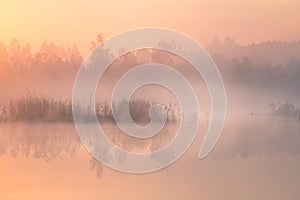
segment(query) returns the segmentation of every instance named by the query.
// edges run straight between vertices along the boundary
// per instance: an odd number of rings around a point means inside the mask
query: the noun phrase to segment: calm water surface
[[[90,156],[81,143],[77,135],[73,124],[7,123],[1,123],[0,128],[0,199],[20,199],[24,200],[51,199],[90,200],[103,199],[138,199],[202,199],[206,200],[229,199],[300,199],[300,192],[299,188],[300,182],[300,123],[296,121],[283,119],[269,119],[264,116],[257,117],[231,118],[226,124],[222,137],[211,154],[203,160],[198,160],[197,156],[204,134],[205,124],[200,128],[198,136],[192,146],[187,153],[170,167],[157,172],[139,175],[121,173],[104,166]],[[176,127],[172,126],[165,128],[161,136],[149,141],[135,140],[122,134],[112,125],[106,124],[102,127],[108,131],[108,137],[121,147],[136,152],[150,151],[166,144],[174,135]]]

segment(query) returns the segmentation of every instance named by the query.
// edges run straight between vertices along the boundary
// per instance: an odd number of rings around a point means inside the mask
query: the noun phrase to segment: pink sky
[[[88,50],[89,42],[95,38],[96,33],[103,33],[105,38],[129,29],[146,26],[156,26],[174,29],[193,37],[201,43],[205,45],[216,35],[221,39],[228,35],[236,39],[238,43],[246,44],[270,40],[280,40],[291,41],[300,39],[300,0],[294,0],[223,0],[219,1],[215,0],[190,0],[180,1],[167,0],[163,1],[159,0],[144,1],[136,0],[123,1],[111,0],[100,1],[96,0],[85,1],[35,0],[26,1],[18,0],[0,0],[0,41],[7,43],[13,38],[17,38],[23,43],[29,42],[33,47],[33,49],[37,49],[43,41],[47,41],[65,45],[76,43],[85,54]]]

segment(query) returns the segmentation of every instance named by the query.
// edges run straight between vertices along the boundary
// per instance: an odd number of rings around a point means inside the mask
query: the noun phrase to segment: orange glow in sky
[[[84,52],[88,49],[89,41],[94,40],[96,33],[103,33],[106,38],[119,32],[138,27],[149,26],[156,26],[174,29],[186,34],[194,38],[205,45],[215,36],[217,36],[222,39],[227,35],[235,39],[240,43],[245,44],[270,40],[284,40],[288,41],[300,39],[300,1],[296,0],[220,0],[191,0],[179,1],[167,0],[163,1],[159,0],[146,1],[134,0],[124,1],[110,0],[100,1],[96,0],[80,1],[68,0],[64,1],[56,0],[49,1],[43,0],[17,1],[19,0],[0,0],[0,40],[6,43],[14,38],[18,38],[22,43],[29,42],[34,48],[38,48],[43,41],[53,42],[66,45],[76,43]]]

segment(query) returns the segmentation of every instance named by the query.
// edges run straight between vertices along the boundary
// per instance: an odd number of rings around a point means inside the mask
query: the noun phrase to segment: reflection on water
[[[73,156],[78,150],[80,146],[80,142],[78,137],[75,133],[72,125],[64,124],[40,124],[36,123],[32,124],[28,123],[10,123],[8,124],[1,124],[1,146],[0,153],[3,154],[7,153],[16,158],[19,154],[23,154],[27,157],[31,155],[35,158],[44,160],[48,161],[56,158],[60,154],[64,152]]]
[[[77,134],[73,124],[65,123],[2,123],[0,126],[0,155],[9,155],[13,157],[17,157],[21,155],[26,157],[30,157],[47,161],[51,161],[61,154],[68,155],[71,157],[75,154],[79,152],[80,148],[83,148],[80,140]],[[107,137],[115,144],[123,149],[133,152],[149,152],[161,148],[173,138],[176,132],[177,125],[175,124],[167,125],[156,135],[149,139],[141,139],[129,136],[124,133],[114,125],[110,123],[107,123],[102,127],[105,132]],[[96,171],[98,177],[102,176],[101,175],[103,165],[91,156],[90,164],[92,169]]]
[[[299,172],[300,162],[300,121],[284,118],[268,118],[264,116],[249,116],[249,117],[227,120],[222,137],[210,156],[203,160],[198,160],[197,155],[202,141],[205,127],[201,128],[195,142],[187,153],[182,158],[166,169],[150,174],[135,175],[117,172],[104,166],[96,160],[92,158],[82,146],[73,124],[45,123],[0,123],[0,174],[1,178],[0,199],[121,199],[250,199],[299,199],[300,195],[298,188],[300,184],[300,176]],[[177,126],[166,126],[159,135],[147,140],[134,139],[123,133],[111,124],[103,124],[103,129],[107,131],[107,137],[120,147],[133,152],[143,152],[152,151],[166,145],[174,136]]]
[[[40,159],[46,161],[50,161],[56,158],[61,154],[66,155],[72,157],[80,151],[81,145],[80,139],[76,133],[73,125],[67,123],[63,124],[49,123],[4,123],[0,125],[0,155],[8,155],[13,157],[24,156],[27,158],[31,157],[36,159]],[[91,157],[90,163],[91,169],[96,170],[97,176],[101,176],[102,166],[98,161]]]
[[[239,118],[233,122],[228,122],[229,124],[227,128],[225,127],[223,140],[220,141],[219,146],[223,145],[222,151],[215,150],[212,154],[214,156],[226,158],[230,158],[238,156],[245,158],[259,154],[267,154],[267,155],[279,153],[294,155],[300,154],[300,121],[294,118],[274,117],[258,116],[254,117],[250,115],[249,117]]]

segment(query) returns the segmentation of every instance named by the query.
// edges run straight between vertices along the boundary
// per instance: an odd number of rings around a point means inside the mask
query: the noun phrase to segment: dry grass
[[[0,112],[0,122],[52,122],[69,123],[73,122],[72,107],[72,101],[69,99],[58,99],[48,98],[41,96],[34,96],[29,94],[11,101],[7,104],[2,106]],[[83,121],[87,122],[91,121],[93,115],[95,114],[100,122],[107,122],[114,123],[111,106],[108,102],[97,102],[94,110],[91,104],[84,107],[81,105],[76,105],[74,109],[79,109],[81,114],[80,119]],[[148,114],[150,107],[158,102],[142,100],[137,100],[133,100],[129,102],[129,108],[132,119],[137,123],[147,123],[151,121]],[[163,106],[167,114],[167,122],[178,122],[177,108],[173,105],[163,105]],[[113,102],[112,106],[114,106],[117,113],[115,114],[122,115],[124,111],[124,106],[125,100],[117,103]],[[161,111],[157,111],[157,115],[162,117],[163,113]],[[121,122],[126,122],[128,121],[125,117]]]

